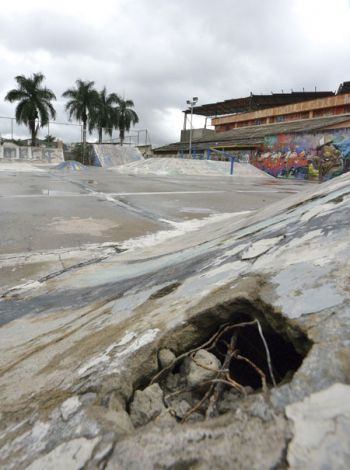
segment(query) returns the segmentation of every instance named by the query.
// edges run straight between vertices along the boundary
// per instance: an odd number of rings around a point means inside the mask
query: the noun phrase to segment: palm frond
[[[9,91],[5,97],[5,100],[11,102],[22,100],[28,96],[27,93],[22,90],[13,89]]]

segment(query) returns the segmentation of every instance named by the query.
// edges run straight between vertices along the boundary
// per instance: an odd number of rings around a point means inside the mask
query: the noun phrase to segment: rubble
[[[216,374],[216,370],[220,369],[221,365],[220,360],[213,354],[204,349],[199,349],[189,360],[187,375],[187,384],[191,387],[199,386],[202,382],[210,380],[214,378]]]
[[[142,391],[138,390],[136,391],[132,402],[130,406],[130,417],[132,422],[135,427],[140,426],[146,424],[153,419],[161,414],[165,409],[163,402],[163,393],[161,389],[158,384],[153,384],[148,387]]]
[[[163,349],[159,351],[158,356],[159,361],[161,369],[162,368],[167,367],[171,365],[174,361],[176,357],[174,353],[171,350],[167,349]]]

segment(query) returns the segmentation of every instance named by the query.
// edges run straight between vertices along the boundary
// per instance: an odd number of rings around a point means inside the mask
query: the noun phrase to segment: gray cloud
[[[220,0],[216,1],[202,0],[167,2],[163,0],[100,0],[99,4],[91,7],[84,2],[74,2],[75,10],[68,9],[69,2],[64,0],[60,10],[59,5],[40,7],[40,1],[34,1],[30,8],[25,3],[10,7],[3,15],[4,20],[0,29],[0,56],[2,67],[0,79],[0,115],[13,115],[14,106],[3,102],[2,97],[14,84],[13,77],[18,74],[28,74],[41,70],[45,75],[47,84],[57,95],[58,120],[65,120],[64,103],[60,96],[65,89],[72,86],[77,78],[94,80],[97,88],[106,87],[134,100],[136,109],[140,117],[140,127],[149,129],[155,144],[177,140],[182,122],[181,112],[188,97],[198,95],[201,103],[248,95],[249,91],[265,93],[301,89],[312,89],[316,84],[319,89],[335,89],[341,81],[350,79],[350,67],[346,59],[350,33],[345,26],[350,20],[348,0],[310,0],[306,2],[299,0],[282,1],[268,0]]]

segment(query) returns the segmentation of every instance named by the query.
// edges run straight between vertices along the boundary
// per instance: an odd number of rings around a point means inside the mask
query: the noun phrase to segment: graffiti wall
[[[288,134],[281,134],[274,136],[269,136],[265,137],[264,142],[263,151],[255,153],[252,157],[252,162],[255,166],[276,177],[294,178],[301,179],[318,179],[323,181],[339,175],[350,170],[350,128],[325,131],[316,133]]]
[[[0,162],[3,160],[12,161],[10,160],[17,161],[23,160],[26,161],[32,161],[36,163],[51,163],[49,164],[58,163],[64,161],[63,150],[60,148],[32,147],[26,146],[18,146],[12,143],[3,143],[0,147]]]

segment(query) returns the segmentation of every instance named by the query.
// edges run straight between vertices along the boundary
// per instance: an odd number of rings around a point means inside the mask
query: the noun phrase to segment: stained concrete
[[[207,177],[159,178],[149,177],[134,177],[119,175],[101,168],[89,168],[81,172],[64,172],[53,169],[41,169],[37,174],[35,165],[31,165],[32,171],[0,171],[1,234],[0,253],[0,292],[6,291],[17,284],[21,284],[90,260],[99,260],[118,249],[122,242],[161,231],[187,230],[186,226],[173,225],[196,219],[204,219],[216,214],[227,214],[235,212],[241,217],[275,200],[300,191],[305,185],[290,183],[285,184],[273,181],[267,185],[253,178],[240,182]]]
[[[243,193],[258,195],[250,207],[256,211],[239,216],[231,214],[222,219],[208,219],[196,229],[172,238],[154,238],[154,245],[137,241],[120,253],[105,244],[98,259],[93,247],[80,258],[86,261],[56,272],[47,265],[47,276],[38,277],[36,270],[26,273],[27,285],[15,285],[0,297],[1,318],[6,320],[0,330],[0,465],[8,469],[37,468],[56,462],[59,468],[131,468],[135,469],[184,468],[240,468],[244,469],[303,468],[302,452],[312,452],[313,469],[323,468],[323,454],[327,447],[327,468],[347,468],[349,455],[348,429],[349,423],[348,410],[339,406],[325,412],[325,404],[344,400],[350,380],[350,309],[348,280],[350,246],[349,241],[350,175],[344,175],[326,184],[309,186],[302,191],[283,199],[289,189],[295,192],[302,188],[295,184],[265,186],[253,181],[242,185],[246,191],[254,187],[266,192],[278,202],[265,206],[262,193]],[[209,328],[235,318],[244,312],[254,316],[291,341],[306,357],[294,375],[266,394],[259,392],[240,400],[235,410],[201,423],[180,424],[167,415],[159,416],[146,426],[133,431],[127,424],[126,414],[136,390],[147,386],[159,368],[158,352],[167,347],[177,355],[201,342]],[[318,415],[325,433],[318,432],[311,444],[303,441],[302,436],[312,427],[314,414]],[[156,188],[155,180],[117,180],[118,185],[130,184],[129,193],[138,185],[145,192],[145,186]],[[163,195],[158,207],[153,203],[148,206],[146,219],[154,220],[166,211]],[[74,176],[68,184],[89,192],[94,184]],[[223,204],[241,196],[223,183]],[[209,190],[219,183],[195,180],[187,183],[193,189],[205,184]],[[130,203],[123,201],[133,214],[145,216],[145,208]],[[171,223],[191,222],[179,211]],[[211,199],[207,191],[202,203],[196,207],[205,208]],[[178,180],[159,182],[160,186],[179,185]],[[104,185],[95,172],[96,187]],[[250,196],[242,197],[242,204],[248,204]],[[107,177],[106,184],[111,189],[114,183]],[[194,205],[190,195],[186,206]],[[278,191],[268,193],[270,187]]]

